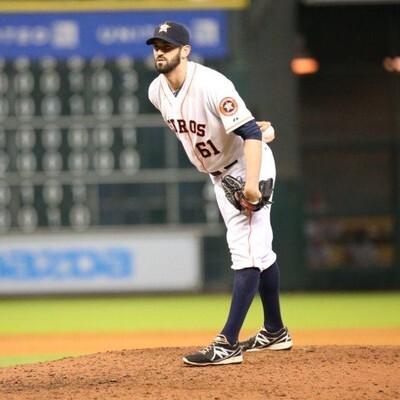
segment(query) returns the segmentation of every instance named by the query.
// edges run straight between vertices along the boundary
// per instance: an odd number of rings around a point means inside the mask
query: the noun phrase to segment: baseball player
[[[182,144],[190,160],[200,172],[208,173],[214,185],[217,202],[227,229],[227,240],[231,255],[232,265],[235,274],[231,305],[226,324],[210,345],[199,351],[182,358],[185,364],[199,366],[242,363],[244,351],[283,350],[292,348],[292,339],[282,320],[279,301],[279,269],[272,246],[273,234],[270,221],[270,206],[264,207],[258,211],[238,210],[227,198],[222,186],[222,179],[228,174],[244,182],[243,196],[250,205],[258,203],[261,197],[259,181],[270,178],[275,179],[275,167],[273,155],[267,143],[274,139],[274,132],[268,121],[256,122],[230,80],[220,73],[197,63],[188,60],[191,51],[189,31],[178,22],[168,21],[157,26],[152,37],[145,42],[152,46],[155,66],[160,75],[149,85],[148,95],[151,102],[161,113],[166,123]],[[258,290],[260,295],[264,311],[263,324],[259,332],[243,342],[239,342],[239,334],[245,317]]]

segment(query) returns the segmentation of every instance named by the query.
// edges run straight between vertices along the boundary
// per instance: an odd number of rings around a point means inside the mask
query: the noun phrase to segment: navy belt
[[[233,166],[234,165],[238,162],[237,158],[236,160],[229,164],[224,167],[224,170],[226,170]],[[213,171],[215,172],[211,172],[209,173],[213,176],[218,176],[222,174],[224,172],[218,171]]]

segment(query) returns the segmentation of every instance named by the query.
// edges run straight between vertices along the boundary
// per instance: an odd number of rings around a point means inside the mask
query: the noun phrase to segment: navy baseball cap
[[[156,39],[160,39],[172,44],[176,46],[189,45],[190,43],[190,36],[188,30],[183,25],[176,22],[171,21],[167,21],[157,26],[154,31],[154,35],[146,41],[146,45],[152,45]]]

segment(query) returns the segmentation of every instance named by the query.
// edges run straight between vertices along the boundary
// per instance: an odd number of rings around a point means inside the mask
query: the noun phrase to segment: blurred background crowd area
[[[282,285],[284,289],[363,289],[398,288],[400,284],[400,1],[293,0],[225,1],[99,1],[1,1],[0,7],[0,294],[42,293],[51,289],[62,291],[222,290],[227,283],[230,262],[225,243],[225,232],[208,176],[197,172],[146,97],[148,85],[155,76],[151,49],[143,43],[159,22],[175,19],[187,25],[192,35],[192,59],[218,69],[232,79],[257,119],[272,120],[277,138],[271,143],[276,159],[278,171],[272,217],[275,230],[275,245],[282,264]],[[155,254],[162,259],[165,250],[152,247],[154,231],[167,238],[183,232],[192,238],[196,251],[181,255],[178,271],[194,268],[193,274],[179,286],[149,287],[147,278],[131,287],[104,281],[104,274],[93,272],[115,267],[94,244],[97,234],[102,233],[101,246],[108,246],[107,236],[115,233],[129,239],[133,232],[139,247],[117,254],[132,261],[132,282]],[[181,253],[180,243],[166,240],[171,252]],[[52,273],[49,252],[61,260]]]

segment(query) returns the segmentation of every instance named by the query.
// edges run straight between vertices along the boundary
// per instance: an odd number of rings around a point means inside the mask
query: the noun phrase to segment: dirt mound
[[[400,398],[400,346],[309,346],[294,348],[290,351],[246,353],[242,364],[210,367],[189,367],[182,364],[182,356],[197,349],[190,347],[176,347],[112,351],[72,358],[0,369],[0,399],[5,400],[68,400],[155,399],[159,400],[170,399],[276,399],[320,399],[368,399],[375,400]]]

